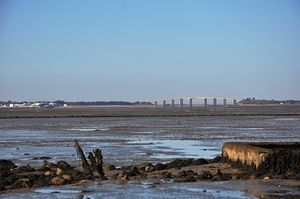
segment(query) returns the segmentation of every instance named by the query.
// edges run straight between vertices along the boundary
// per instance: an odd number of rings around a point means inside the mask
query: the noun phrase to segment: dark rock
[[[10,160],[0,159],[0,171],[3,171],[12,169],[18,167]]]
[[[136,176],[140,174],[140,173],[137,167],[136,166],[132,166],[128,171],[127,169],[127,174],[129,177],[134,176]]]
[[[162,175],[164,178],[172,178],[172,176],[170,172],[163,172]]]
[[[13,182],[12,187],[16,189],[17,188],[28,188],[33,186],[34,185],[32,181],[28,178],[21,178],[23,179],[18,179],[14,184]]]
[[[4,191],[5,189],[6,184],[5,184],[4,180],[1,179],[0,182],[0,191]]]
[[[143,172],[150,172],[154,170],[154,166],[150,163],[146,162],[148,163],[144,163],[137,165],[136,165],[139,170]]]
[[[75,169],[68,169],[70,170],[66,170],[65,173],[66,175],[70,175],[72,178],[73,179],[76,181],[84,180],[86,175],[83,173]]]
[[[56,165],[58,169],[59,168],[64,170],[68,170],[74,168],[67,163],[68,162],[62,161],[58,161]]]
[[[108,170],[111,171],[116,169],[115,165],[111,164],[110,163],[107,167]]]
[[[179,175],[183,177],[186,176],[197,176],[197,173],[193,172],[195,171],[189,170],[184,170],[180,171]]]
[[[167,165],[161,163],[157,163],[154,167],[154,170],[163,170],[167,168]]]
[[[192,176],[186,176],[184,177],[175,179],[174,182],[179,182],[177,183],[186,182],[196,182],[196,178]]]
[[[33,172],[36,170],[29,165],[26,166],[21,166],[14,170],[14,173],[20,173],[29,172]]]
[[[46,160],[53,159],[51,157],[43,156],[41,157],[34,157],[33,160]]]
[[[209,162],[205,159],[204,158],[200,158],[200,159],[195,160],[195,164],[198,165],[208,164]]]
[[[193,165],[195,164],[195,160],[192,158],[188,158],[190,159],[176,159],[166,164],[168,169],[173,168],[179,168],[188,166]]]
[[[61,176],[57,176],[55,177],[51,180],[51,184],[54,185],[62,185],[66,182],[65,179],[64,180]]]
[[[217,163],[222,162],[222,157],[220,156],[218,156],[214,158],[209,161],[209,163]]]
[[[222,175],[222,173],[220,169],[218,167],[217,171],[217,175]]]
[[[51,185],[52,176],[48,175],[49,176],[40,176],[35,182],[35,186],[38,187],[46,186]]]
[[[28,155],[32,155],[29,153],[25,153],[23,154],[27,156]]]
[[[0,179],[2,180],[4,184],[9,185],[10,185],[15,182],[18,178],[19,177],[15,174],[9,171],[4,171],[0,172]]]
[[[204,180],[208,179],[212,179],[213,178],[212,174],[208,171],[203,171],[201,175],[200,174],[200,178]]]

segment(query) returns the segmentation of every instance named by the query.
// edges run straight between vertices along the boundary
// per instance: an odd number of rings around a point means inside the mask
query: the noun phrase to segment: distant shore
[[[72,117],[144,117],[185,116],[257,116],[261,115],[280,116],[284,115],[291,116],[300,115],[300,105],[293,105],[289,104],[287,105],[244,105],[212,106],[204,107],[196,106],[191,109],[187,107],[183,108],[179,108],[147,106],[70,106],[66,107],[44,108],[6,108],[0,109],[0,119],[17,118],[49,118]]]

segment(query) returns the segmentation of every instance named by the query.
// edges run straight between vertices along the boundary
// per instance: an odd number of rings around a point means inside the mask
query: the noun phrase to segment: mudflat
[[[293,116],[300,115],[300,105],[285,104],[283,105],[243,105],[211,106],[204,107],[202,106],[196,106],[191,109],[187,107],[181,108],[176,107],[174,108],[169,107],[141,106],[72,106],[66,107],[44,108],[4,108],[0,109],[0,119],[11,118],[44,118],[67,117],[144,117],[167,116],[228,116],[271,115],[283,115],[287,116],[289,115]]]
[[[12,160],[18,167],[29,164],[36,169],[42,167],[45,159],[53,163],[63,160],[76,168],[80,167],[81,163],[77,156],[74,146],[74,138],[79,140],[85,152],[90,152],[97,148],[102,149],[104,164],[114,164],[116,169],[106,173],[107,177],[114,177],[116,172],[120,173],[119,169],[125,166],[137,166],[146,162],[155,165],[159,163],[168,164],[177,159],[203,158],[209,160],[221,154],[222,145],[227,142],[300,142],[300,116],[274,115],[263,115],[255,116],[199,116],[177,117],[76,117],[54,118],[13,118],[0,120],[0,158]],[[209,170],[213,177],[219,168],[222,174],[233,173],[226,164],[218,163],[202,165],[193,165],[176,169],[154,171],[148,174],[148,178],[137,179],[121,180],[88,181],[84,183],[59,186],[49,186],[15,192],[8,192],[0,194],[0,198],[32,197],[55,198],[72,198],[76,197],[105,198],[172,198],[176,197],[203,198],[252,198],[259,197],[270,198],[274,197],[289,198],[296,198],[300,196],[299,188],[300,184],[299,180],[272,179],[272,176],[268,175],[269,179],[244,179],[231,175],[229,180],[201,180],[204,171]],[[197,182],[187,182],[195,178]],[[195,177],[190,179],[190,174]]]

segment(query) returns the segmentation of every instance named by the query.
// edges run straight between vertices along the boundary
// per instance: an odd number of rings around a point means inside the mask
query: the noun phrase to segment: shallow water
[[[26,119],[6,119],[0,120],[0,157],[4,159],[11,159],[18,164],[42,165],[43,160],[33,159],[44,156],[52,157],[51,161],[65,160],[76,166],[80,165],[73,144],[74,139],[78,139],[86,153],[96,148],[101,148],[105,161],[120,166],[148,161],[153,163],[169,161],[174,158],[212,158],[221,154],[221,148],[224,142],[233,141],[300,141],[300,117],[268,117],[264,116],[246,117],[219,117],[181,117],[105,118],[78,118]],[[196,199],[199,195],[204,197],[211,198],[225,197],[230,198],[251,198],[254,193],[244,192],[237,184],[234,188],[225,183],[221,185],[225,187],[223,191],[215,187],[208,187],[216,184],[207,182],[207,188],[203,188],[204,184],[199,182],[190,184],[168,183],[162,186],[155,186],[151,184],[129,182],[124,184],[106,183],[99,185],[90,185],[86,187],[79,187],[76,193],[69,191],[69,186],[59,187],[65,191],[57,191],[49,189],[53,198],[71,198],[79,196],[78,190],[97,186],[97,190],[91,193],[85,193],[84,197],[94,198],[98,197],[105,198],[110,195],[114,198],[121,198],[135,196],[142,193],[144,198],[160,198],[162,192],[164,198],[181,197],[189,196]],[[36,197],[44,197],[47,188],[28,193],[17,194],[17,196]],[[133,193],[125,196],[121,191],[128,193],[129,189]],[[105,187],[110,187],[110,192],[104,192]],[[16,196],[13,194],[5,196]]]

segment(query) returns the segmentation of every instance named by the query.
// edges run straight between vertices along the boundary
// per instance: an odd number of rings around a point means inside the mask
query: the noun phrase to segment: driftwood
[[[101,153],[101,150],[97,149],[92,151],[94,152],[93,153],[91,152],[89,153],[88,158],[90,161],[91,162],[90,167],[92,170],[93,171],[98,172],[100,178],[103,178],[104,177],[103,166],[103,157]]]
[[[75,146],[77,150],[77,153],[82,162],[82,166],[86,174],[91,175],[93,176],[93,172],[97,172],[99,174],[99,178],[104,179],[106,179],[103,170],[103,157],[100,149],[93,150],[93,154],[92,152],[89,152],[88,158],[90,161],[90,165],[86,158],[82,149],[78,141],[76,139],[75,141]]]
[[[85,173],[89,175],[93,175],[92,171],[85,156],[83,151],[78,141],[76,140],[74,140],[76,149],[77,150],[77,154],[81,160],[82,162],[82,166],[84,170]]]

